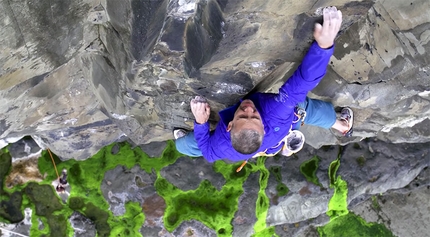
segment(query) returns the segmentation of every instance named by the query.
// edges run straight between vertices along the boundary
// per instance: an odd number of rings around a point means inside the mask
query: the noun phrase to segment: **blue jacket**
[[[210,132],[209,123],[200,124],[194,123],[194,133],[199,148],[202,152],[204,158],[211,162],[221,159],[228,159],[234,161],[246,160],[253,157],[257,153],[266,151],[267,154],[274,153],[280,150],[279,143],[289,132],[295,117],[294,110],[297,103],[304,101],[308,92],[316,87],[325,74],[327,65],[334,50],[334,46],[328,49],[321,49],[315,41],[304,58],[301,64],[294,73],[283,85],[280,89],[278,94],[266,93],[255,93],[244,97],[253,101],[261,116],[264,126],[265,134],[262,144],[257,152],[246,155],[238,152],[231,146],[230,133],[226,131],[228,123],[233,120],[234,114],[240,103],[219,112],[220,119],[215,130]]]

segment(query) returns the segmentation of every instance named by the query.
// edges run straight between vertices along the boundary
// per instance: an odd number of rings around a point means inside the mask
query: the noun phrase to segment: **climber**
[[[323,25],[316,23],[313,34],[315,39],[301,64],[294,73],[281,87],[278,94],[266,93],[256,93],[248,95],[235,105],[219,112],[220,119],[215,130],[211,132],[208,121],[210,113],[210,107],[206,100],[198,96],[190,101],[191,109],[195,118],[194,125],[194,132],[188,132],[182,129],[174,129],[177,151],[192,157],[202,156],[210,162],[221,159],[228,159],[233,161],[246,160],[253,157],[274,155],[281,151],[285,155],[290,155],[300,150],[304,142],[304,135],[298,131],[302,123],[322,127],[327,129],[332,128],[347,136],[351,136],[353,127],[353,111],[349,108],[343,108],[338,119],[332,103],[311,99],[306,96],[309,91],[316,87],[325,74],[327,65],[334,50],[334,40],[340,28],[342,20],[342,13],[334,7],[323,8]]]

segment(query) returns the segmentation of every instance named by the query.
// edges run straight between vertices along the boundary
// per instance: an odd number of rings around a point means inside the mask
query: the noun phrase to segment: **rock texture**
[[[325,1],[293,1],[277,0],[266,2],[255,0],[238,1],[218,0],[170,0],[150,1],[82,0],[71,2],[58,1],[20,1],[10,0],[0,2],[1,21],[0,58],[0,144],[5,144],[25,136],[32,136],[43,149],[48,147],[63,159],[86,159],[102,147],[125,136],[138,145],[170,139],[172,127],[192,127],[193,118],[188,103],[193,96],[199,95],[207,97],[212,107],[211,122],[215,125],[218,119],[216,113],[251,91],[276,91],[280,84],[287,79],[300,62],[311,41],[313,22],[321,20],[320,11],[323,6],[334,5],[343,11],[344,21],[326,77],[309,96],[331,101],[337,106],[350,105],[356,113],[354,138],[340,140],[329,132],[315,128],[304,128],[308,143],[314,147],[330,144],[344,144],[372,136],[392,143],[407,142],[419,143],[430,141],[429,64],[430,4],[427,0]]]
[[[430,195],[430,142],[415,144],[404,143],[396,144],[389,143],[373,138],[344,146],[326,146],[317,150],[306,144],[301,152],[291,157],[278,156],[265,159],[264,168],[268,171],[265,176],[268,180],[267,187],[263,190],[269,199],[266,216],[257,210],[262,205],[260,200],[263,171],[259,170],[252,172],[242,184],[243,191],[238,198],[237,210],[233,215],[229,216],[233,230],[231,236],[246,237],[254,234],[257,221],[263,216],[268,227],[273,227],[277,236],[319,236],[315,228],[329,223],[329,217],[325,214],[328,210],[328,203],[334,191],[329,185],[328,166],[340,156],[340,166],[336,173],[347,182],[348,193],[347,197],[348,209],[369,222],[377,222],[384,225],[397,236],[425,236],[430,231],[428,224],[430,213],[429,199]],[[214,165],[199,158],[180,157],[173,163],[162,168],[158,174],[152,170],[149,174],[137,165],[127,168],[121,165],[106,171],[100,187],[102,198],[109,204],[105,211],[110,211],[113,216],[119,217],[125,214],[125,204],[131,201],[139,203],[145,216],[145,221],[142,226],[136,226],[142,236],[217,236],[217,230],[212,229],[196,219],[181,222],[171,233],[165,229],[166,208],[170,206],[156,189],[154,181],[161,177],[181,191],[192,192],[205,181],[215,186],[212,192],[214,196],[220,194],[214,191],[236,180],[235,176],[227,179],[214,169]],[[19,208],[13,198],[1,200],[1,205],[6,212],[18,214],[13,220],[13,224],[0,224],[6,234],[11,231],[30,236],[30,229],[32,216],[31,209],[27,209],[20,215]],[[97,229],[97,224],[86,216],[75,211],[68,219],[76,236],[93,236]],[[319,185],[309,181],[300,171],[301,164],[315,156],[320,157],[315,172]],[[160,157],[166,144],[162,142],[155,142],[142,147],[152,150],[152,157]],[[25,149],[19,141],[14,154],[21,155]],[[33,199],[36,206],[43,207],[43,198]],[[15,164],[26,158],[14,160],[9,176],[13,174]],[[290,190],[284,193],[280,192],[279,185],[283,185]],[[120,147],[112,146],[111,153],[119,153]],[[242,172],[249,172],[251,164],[247,164]],[[60,195],[64,203],[71,200]],[[233,164],[231,168],[235,169],[240,164]],[[3,177],[7,171],[0,169]],[[6,162],[3,156],[0,161]],[[249,163],[257,162],[251,159]],[[34,188],[36,183],[31,183]]]
[[[427,207],[421,203],[427,203],[430,196],[430,189],[427,187],[423,187],[411,192],[400,192],[392,191],[378,197],[374,201],[368,200],[354,208],[353,211],[359,215],[363,216],[364,219],[369,222],[376,222],[384,224],[390,228],[395,236],[427,236],[429,229],[428,224],[430,220],[430,214]]]
[[[289,188],[291,193],[285,197],[281,197],[270,207],[267,219],[268,225],[278,225],[284,223],[296,223],[317,217],[328,210],[328,201],[333,195],[333,189],[329,188],[328,166],[341,154],[340,166],[337,172],[348,185],[348,206],[354,206],[370,196],[384,193],[390,190],[403,188],[415,180],[422,171],[424,177],[428,175],[427,168],[430,164],[430,143],[418,144],[391,144],[370,140],[343,147],[332,146],[317,150],[306,147],[297,155],[298,159],[292,158],[282,160],[282,182]],[[316,174],[321,186],[310,183],[300,172],[299,168],[301,163],[315,155],[320,156],[319,167]],[[429,186],[429,178],[422,178],[423,182],[419,182],[413,188],[421,186]],[[266,191],[273,196],[276,186],[272,183]],[[272,160],[273,164],[279,166],[279,163]],[[271,166],[269,159],[265,166]],[[284,166],[289,172],[284,171]],[[286,167],[295,167],[293,169]]]

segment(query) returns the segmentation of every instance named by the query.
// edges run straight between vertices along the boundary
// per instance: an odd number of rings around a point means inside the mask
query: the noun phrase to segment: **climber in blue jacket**
[[[314,31],[314,41],[301,64],[290,78],[281,87],[278,94],[266,93],[255,93],[247,96],[235,105],[219,112],[220,119],[215,130],[211,132],[208,121],[210,113],[210,108],[207,102],[198,96],[191,101],[191,109],[195,118],[194,125],[194,132],[187,133],[182,130],[175,130],[176,146],[179,152],[192,157],[202,156],[211,163],[222,158],[234,161],[246,160],[250,158],[265,155],[270,156],[288,148],[286,138],[292,135],[299,128],[301,123],[309,124],[329,129],[333,128],[348,136],[352,134],[353,113],[350,108],[343,108],[338,119],[332,103],[308,98],[307,93],[317,86],[326,73],[326,68],[334,50],[334,40],[340,28],[342,20],[342,13],[334,7],[323,8],[323,25],[316,23]]]

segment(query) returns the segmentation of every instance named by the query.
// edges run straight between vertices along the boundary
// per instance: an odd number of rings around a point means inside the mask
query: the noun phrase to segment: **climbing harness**
[[[286,156],[290,156],[295,153],[296,153],[302,149],[305,141],[305,137],[303,133],[297,130],[292,130],[292,124],[289,131],[286,137],[283,138],[276,146],[269,148],[264,151],[258,153],[251,158],[255,158],[261,156],[274,156],[278,153],[281,152],[282,155]],[[305,107],[307,106],[307,102],[306,101],[299,103],[295,108],[294,115],[298,118],[291,123],[295,124],[300,121],[302,126],[304,125],[304,121],[306,117],[306,112]],[[272,149],[279,147],[283,142],[283,145],[281,149],[276,152],[272,154],[266,154],[267,150]],[[236,170],[236,172],[240,172],[249,160],[245,160]]]
[[[305,125],[304,124],[304,121],[306,117],[306,110],[304,108],[297,106],[296,107],[294,113],[294,114],[297,118],[298,119],[292,122],[294,124],[300,121],[301,121],[301,126]]]

